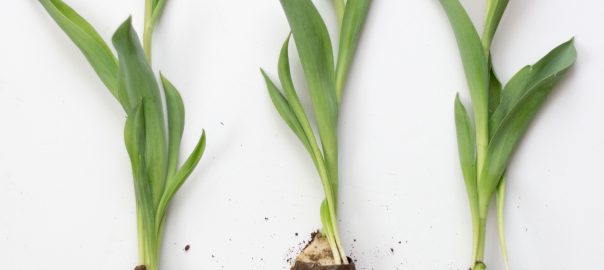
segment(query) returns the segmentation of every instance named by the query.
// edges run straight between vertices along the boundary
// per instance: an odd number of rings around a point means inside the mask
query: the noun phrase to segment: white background
[[[320,227],[319,204],[323,197],[320,182],[303,147],[273,109],[258,69],[262,67],[275,76],[278,52],[289,28],[278,1],[225,1],[171,0],[155,36],[154,67],[163,71],[181,91],[188,111],[183,150],[188,155],[203,128],[208,132],[208,149],[198,168],[173,202],[166,229],[161,268],[172,270],[203,269],[288,269],[287,258],[293,257],[310,232]],[[341,227],[346,249],[358,262],[358,269],[394,269],[427,270],[466,269],[470,266],[471,227],[468,206],[458,161],[452,108],[456,91],[469,100],[455,40],[443,10],[437,0],[376,0],[372,7],[346,93],[341,114]],[[125,115],[77,49],[35,0],[5,1],[0,16],[0,269],[132,269],[137,262],[134,197],[129,163],[122,138]],[[547,102],[520,147],[510,167],[506,222],[511,262],[513,270],[565,270],[601,268],[604,251],[604,141],[604,94],[601,80],[604,73],[604,5],[598,0],[512,0],[494,42],[493,52],[496,69],[503,82],[523,66],[533,62],[574,35],[579,55],[577,64]],[[119,24],[131,13],[138,30],[142,22],[143,1],[67,1],[108,39]],[[487,264],[491,270],[503,269],[494,224],[490,224],[487,247]],[[465,0],[464,4],[475,21],[481,24],[485,1]],[[336,31],[330,1],[317,0],[333,35]],[[295,75],[301,77],[300,66],[294,66]]]

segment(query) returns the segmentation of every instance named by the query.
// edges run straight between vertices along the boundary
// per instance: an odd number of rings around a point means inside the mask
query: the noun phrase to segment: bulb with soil
[[[348,257],[348,264],[336,264],[331,248],[327,239],[323,234],[318,232],[312,234],[312,241],[307,245],[296,259],[295,263],[290,270],[356,270],[355,266],[352,260]]]

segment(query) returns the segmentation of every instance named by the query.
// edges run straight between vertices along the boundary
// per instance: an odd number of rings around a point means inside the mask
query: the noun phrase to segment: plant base
[[[336,265],[328,242],[326,238],[322,234],[317,232],[312,234],[312,240],[304,249],[296,259],[295,263],[291,270],[356,270],[355,266],[352,260],[348,257],[349,264],[345,265]]]
[[[473,270],[486,270],[486,265],[484,263],[480,262],[476,262],[476,263],[472,269]]]

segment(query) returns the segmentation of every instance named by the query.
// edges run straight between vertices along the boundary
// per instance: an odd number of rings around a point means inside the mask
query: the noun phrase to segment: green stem
[[[487,221],[486,218],[481,217],[479,222],[478,235],[478,239],[476,251],[476,255],[474,257],[475,266],[471,269],[475,270],[486,269],[486,265],[484,263],[484,256],[486,237],[486,225]]]
[[[480,216],[478,211],[478,205],[476,204],[471,204],[472,219],[473,235],[473,250],[472,257],[475,258],[477,257],[478,253],[480,237]]]
[[[342,23],[345,11],[346,5],[346,4],[345,0],[334,0],[338,21],[341,26],[341,22]]]
[[[344,251],[340,236],[338,227],[336,205],[337,201],[335,198],[334,191],[330,183],[324,163],[319,166],[319,171],[322,178],[325,177],[322,182],[323,182],[323,186],[326,196],[327,205],[327,209],[329,213],[329,218],[328,222],[323,221],[324,228],[329,228],[329,232],[333,235],[335,243],[335,247],[336,248],[332,247],[332,252],[335,258],[339,257],[342,260],[336,261],[337,265],[342,263],[347,264],[347,258]]]
[[[332,186],[333,181],[330,178],[326,163],[318,144],[312,132],[309,122],[303,122],[302,125],[306,135],[309,138],[310,150],[313,162],[320,176],[326,198],[327,210],[329,213],[329,220],[322,220],[324,229],[328,229],[327,235],[333,235],[334,240],[330,244],[334,258],[340,257],[342,263],[347,264],[347,258],[345,254],[339,233],[337,218],[337,186]]]
[[[503,176],[499,184],[496,196],[497,206],[497,219],[499,235],[500,245],[505,267],[506,270],[510,270],[509,262],[509,258],[508,254],[505,234],[504,215],[504,208],[506,188],[506,180]]]
[[[153,21],[153,9],[151,0],[145,0],[145,14],[144,23],[143,42],[143,46],[147,59],[151,64],[152,54],[152,46],[153,26],[154,22]]]
[[[137,230],[138,234],[139,254],[139,264],[145,266],[147,270],[159,270],[159,243],[158,238],[159,236],[154,229],[154,226],[148,226],[145,222],[149,222],[153,219],[145,219],[144,214],[141,209],[137,209]]]
[[[145,53],[145,55],[150,64],[152,60],[152,38],[153,28],[151,27],[145,27],[144,33],[143,36],[143,46]]]

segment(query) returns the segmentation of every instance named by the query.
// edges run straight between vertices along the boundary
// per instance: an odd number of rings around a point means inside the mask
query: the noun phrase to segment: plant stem
[[[345,0],[334,0],[338,21],[341,26],[341,22],[342,23],[345,11],[346,5],[346,4]]]
[[[476,250],[476,254],[474,258],[475,265],[473,270],[478,270],[481,265],[485,266],[484,265],[483,260],[484,262],[484,256],[486,237],[486,224],[487,222],[486,217],[481,217],[479,223],[478,234],[478,238]],[[485,269],[487,268],[482,268]]]
[[[137,209],[137,230],[138,234],[139,254],[139,264],[145,266],[147,270],[158,270],[159,266],[159,236],[162,234],[156,234],[156,230],[154,230],[154,224],[149,225],[145,223],[150,221],[153,219],[145,219],[143,211],[141,209]]]
[[[153,19],[153,13],[152,0],[145,0],[145,12],[144,23],[143,42],[143,46],[147,59],[151,64],[152,56],[152,48],[153,24],[154,24]]]
[[[312,135],[312,130],[309,124],[307,122],[303,124],[303,128],[307,135],[310,139],[309,142],[311,146],[311,153],[313,162],[320,176],[326,198],[326,207],[329,214],[329,220],[322,220],[323,226],[327,236],[333,235],[333,240],[330,244],[334,258],[338,264],[342,263],[348,264],[347,258],[340,238],[337,220],[337,186],[331,184],[335,181],[330,178],[325,159],[324,158],[317,142]],[[336,176],[337,178],[337,174],[332,174]]]

